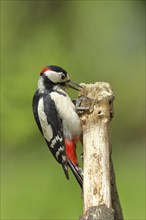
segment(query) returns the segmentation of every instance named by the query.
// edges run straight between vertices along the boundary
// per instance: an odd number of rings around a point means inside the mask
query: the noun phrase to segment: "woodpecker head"
[[[47,67],[43,68],[40,74],[40,78],[38,84],[38,88],[41,89],[49,89],[54,86],[66,87],[70,87],[71,88],[79,91],[81,87],[81,86],[77,84],[70,80],[68,75],[66,71],[60,67],[58,66],[51,65],[49,66],[45,66]]]

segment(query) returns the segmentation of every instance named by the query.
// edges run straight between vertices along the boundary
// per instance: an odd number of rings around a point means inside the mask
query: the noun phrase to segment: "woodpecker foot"
[[[81,96],[82,97],[77,98],[79,99],[73,100],[73,102],[76,107],[76,111],[80,112],[78,113],[83,113],[85,111],[92,111],[93,110],[93,106],[94,100],[90,99],[89,97]]]
[[[76,110],[79,111],[87,111],[91,109],[88,107],[76,107]]]

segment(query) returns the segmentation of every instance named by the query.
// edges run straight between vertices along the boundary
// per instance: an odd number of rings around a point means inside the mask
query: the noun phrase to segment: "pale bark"
[[[81,84],[83,90],[79,93],[79,97],[81,101],[80,107],[90,108],[88,109],[90,110],[82,111],[79,113],[81,119],[83,132],[83,141],[84,163],[83,167],[84,173],[83,189],[84,209],[84,214],[81,218],[82,220],[89,219],[95,219],[102,220],[106,219],[113,220],[115,211],[113,206],[112,189],[113,189],[111,181],[111,163],[110,165],[111,149],[110,124],[113,116],[113,105],[114,95],[111,86],[107,83],[101,82],[93,84]]]

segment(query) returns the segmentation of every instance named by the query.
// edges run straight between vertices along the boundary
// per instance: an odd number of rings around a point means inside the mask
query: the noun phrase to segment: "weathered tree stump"
[[[79,98],[82,100],[80,106],[81,107],[90,109],[86,111],[81,111],[79,114],[82,123],[83,137],[83,146],[84,158],[83,167],[84,173],[83,190],[84,208],[83,215],[79,220],[122,220],[123,218],[121,209],[116,188],[113,168],[111,165],[111,145],[110,128],[111,120],[113,116],[113,105],[114,95],[111,86],[107,83],[102,82],[98,82],[94,84],[80,84],[83,88],[81,92],[79,92]],[[115,194],[116,196],[116,203],[115,202]]]

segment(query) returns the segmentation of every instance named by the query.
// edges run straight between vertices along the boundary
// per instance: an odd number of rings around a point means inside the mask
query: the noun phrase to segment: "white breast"
[[[81,127],[80,120],[75,110],[75,107],[70,98],[63,90],[59,90],[67,96],[65,96],[56,92],[55,91],[50,94],[52,99],[53,99],[55,103],[60,117],[61,117],[63,124],[63,130],[65,138],[72,140],[73,136],[79,137],[81,133]]]

